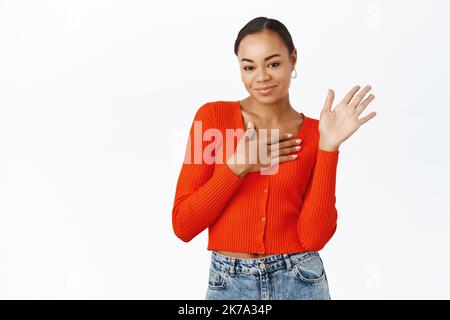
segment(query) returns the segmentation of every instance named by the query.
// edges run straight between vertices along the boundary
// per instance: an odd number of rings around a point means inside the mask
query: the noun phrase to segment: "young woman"
[[[259,17],[247,23],[239,32],[234,48],[239,63],[242,81],[249,95],[246,99],[235,101],[217,101],[205,103],[197,111],[191,129],[184,162],[178,180],[172,214],[173,229],[177,236],[186,243],[208,227],[208,250],[212,250],[206,299],[331,299],[325,269],[319,252],[335,233],[337,223],[337,211],[335,207],[335,185],[339,146],[363,124],[375,116],[375,111],[360,119],[360,115],[374,98],[372,94],[364,99],[371,87],[354,86],[332,111],[334,92],[330,89],[318,120],[297,112],[290,104],[288,91],[291,79],[296,77],[297,52],[287,28],[277,20]],[[252,157],[256,149],[258,154]]]

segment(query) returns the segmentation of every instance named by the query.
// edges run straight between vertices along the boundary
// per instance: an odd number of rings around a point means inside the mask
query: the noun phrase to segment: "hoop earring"
[[[291,78],[294,79],[297,77],[297,72],[295,68],[294,70],[295,74],[294,78],[291,74]]]

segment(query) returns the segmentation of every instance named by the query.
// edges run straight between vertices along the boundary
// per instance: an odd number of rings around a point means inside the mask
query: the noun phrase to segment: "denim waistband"
[[[286,268],[290,270],[292,266],[300,262],[305,261],[320,255],[317,251],[309,251],[294,253],[276,254],[260,258],[238,258],[222,255],[213,250],[211,252],[211,263],[214,268],[227,272],[232,275],[236,273],[253,274],[261,272],[268,272]]]

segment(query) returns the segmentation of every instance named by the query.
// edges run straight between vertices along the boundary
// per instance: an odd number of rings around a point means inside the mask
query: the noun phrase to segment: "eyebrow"
[[[276,53],[274,54],[273,54],[265,58],[264,61],[270,60],[271,58],[279,56],[277,57],[281,57],[281,55],[277,53]],[[241,62],[246,61],[253,63],[254,61],[250,59],[246,58],[242,58],[241,61]]]

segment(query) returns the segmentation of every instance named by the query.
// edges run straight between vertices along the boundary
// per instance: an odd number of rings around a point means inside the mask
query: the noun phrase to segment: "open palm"
[[[364,87],[355,97],[355,93],[360,89],[360,86],[354,86],[347,94],[339,104],[332,110],[331,110],[334,98],[334,91],[330,89],[328,92],[327,98],[321,113],[319,123],[319,130],[321,142],[331,146],[338,146],[347,139],[363,124],[375,116],[377,112],[373,112],[364,117],[359,119],[360,115],[368,105],[374,98],[373,94],[369,95],[363,102],[362,100],[371,88],[370,86]]]

